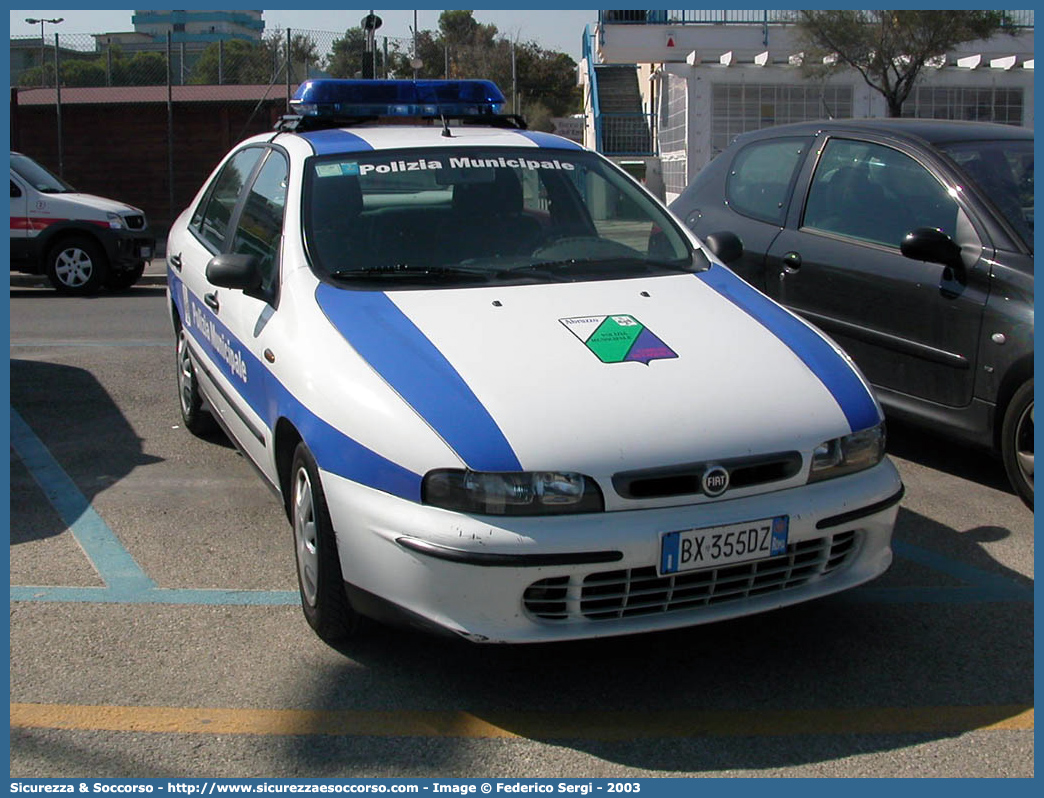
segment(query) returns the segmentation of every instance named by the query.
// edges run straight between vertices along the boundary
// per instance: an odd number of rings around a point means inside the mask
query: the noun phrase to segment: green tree
[[[567,54],[544,50],[532,42],[512,42],[498,34],[497,26],[478,23],[470,10],[447,10],[440,14],[437,32],[426,30],[417,32],[416,55],[422,63],[416,74],[419,79],[448,78],[477,78],[493,80],[505,94],[509,111],[515,104],[512,95],[512,48],[514,52],[519,110],[534,129],[552,130],[551,117],[578,112],[581,107],[580,91],[576,84],[576,63]],[[332,77],[351,78],[362,73],[365,38],[362,28],[350,28],[334,42],[327,60],[327,71]],[[413,77],[413,43],[402,46],[397,42],[390,47],[386,65],[382,48],[378,47],[377,75],[408,79]]]
[[[222,83],[227,84],[266,84],[272,82],[278,68],[278,61],[274,56],[272,50],[262,44],[238,39],[233,39],[209,45],[203,52],[193,68],[189,83],[206,85]]]
[[[857,70],[868,85],[884,96],[890,117],[901,117],[903,104],[909,96],[927,62],[944,55],[959,44],[989,38],[1002,31],[1015,33],[1005,11],[872,10],[812,11],[799,11],[798,29],[805,51],[803,71],[809,77],[824,77],[847,66]]]
[[[322,69],[322,59],[318,53],[318,45],[315,40],[305,34],[291,34],[290,45],[290,52],[291,82],[299,82],[307,79],[313,68]],[[262,45],[268,53],[269,60],[277,74],[282,68],[283,62],[286,57],[286,36],[285,31],[274,31],[262,41]]]
[[[446,10],[441,13],[439,19],[439,32],[443,44],[452,47],[468,46],[477,47],[492,47],[498,31],[495,25],[478,23],[473,17],[473,10]]]
[[[112,74],[112,85],[164,85],[167,81],[167,64],[165,54],[157,52],[139,52],[129,59],[121,57],[113,59]]]
[[[78,59],[67,63],[63,63],[61,67],[62,79],[62,85],[72,87],[106,86],[106,70],[104,62],[99,60],[82,60]]]
[[[348,28],[342,37],[334,40],[331,51],[327,59],[326,70],[330,76],[337,78],[354,78],[363,74],[363,60],[365,56],[374,57],[365,51],[365,31],[360,27]],[[412,77],[412,71],[408,71],[409,53],[402,53],[397,43],[390,44],[388,51],[388,61],[386,65],[382,43],[382,37],[378,35],[375,42],[376,56],[376,75],[381,78],[387,73],[391,76],[402,78]]]

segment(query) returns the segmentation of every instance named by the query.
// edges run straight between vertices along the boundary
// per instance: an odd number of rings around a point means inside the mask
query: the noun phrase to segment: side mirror
[[[231,253],[214,256],[208,263],[206,269],[206,278],[213,286],[242,290],[249,295],[257,295],[260,291],[263,277],[258,259],[255,255]]]
[[[743,256],[743,245],[739,237],[732,232],[722,231],[707,235],[703,239],[713,254],[726,265],[733,263]]]
[[[926,227],[914,229],[905,236],[900,245],[900,251],[905,257],[926,262],[942,264],[952,270],[955,277],[960,281],[964,280],[966,272],[961,256],[961,247],[949,236],[939,229]]]

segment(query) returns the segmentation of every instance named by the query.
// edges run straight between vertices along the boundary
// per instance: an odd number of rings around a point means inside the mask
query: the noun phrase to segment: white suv
[[[25,155],[10,152],[11,226],[11,270],[39,274],[46,274],[56,289],[68,294],[91,294],[103,286],[115,290],[127,289],[140,278],[154,251],[155,242],[143,211],[117,201],[79,192]]]

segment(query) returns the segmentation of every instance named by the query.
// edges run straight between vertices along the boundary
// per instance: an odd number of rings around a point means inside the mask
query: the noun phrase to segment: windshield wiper
[[[605,257],[601,258],[573,258],[539,262],[505,270],[497,275],[506,275],[514,273],[538,273],[568,278],[570,270],[575,269],[578,274],[590,274],[592,270],[641,267],[644,271],[665,270],[684,272],[699,271],[691,260],[675,261],[650,260],[643,258],[615,257]]]
[[[423,266],[400,263],[379,265],[337,270],[329,274],[332,278],[342,280],[349,280],[373,278],[416,278],[420,277],[453,278],[482,278],[488,280],[491,274],[486,270],[462,267],[438,266]]]

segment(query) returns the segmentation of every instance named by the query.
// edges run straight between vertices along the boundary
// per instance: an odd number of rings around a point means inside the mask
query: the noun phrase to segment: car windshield
[[[1034,156],[1032,140],[972,141],[949,143],[939,147],[956,162],[976,185],[1000,210],[1011,225],[1022,237],[1027,245],[1032,248],[1033,241],[1034,187]]]
[[[10,166],[19,176],[35,189],[43,193],[68,193],[75,192],[74,188],[26,156],[11,152],[10,161]]]
[[[476,284],[611,279],[707,268],[708,262],[689,242],[662,207],[650,199],[630,177],[592,153],[577,151],[522,149],[443,148],[345,155],[311,159],[306,166],[304,205],[305,236],[309,256],[318,273],[349,285],[387,289],[389,280],[397,285]]]

